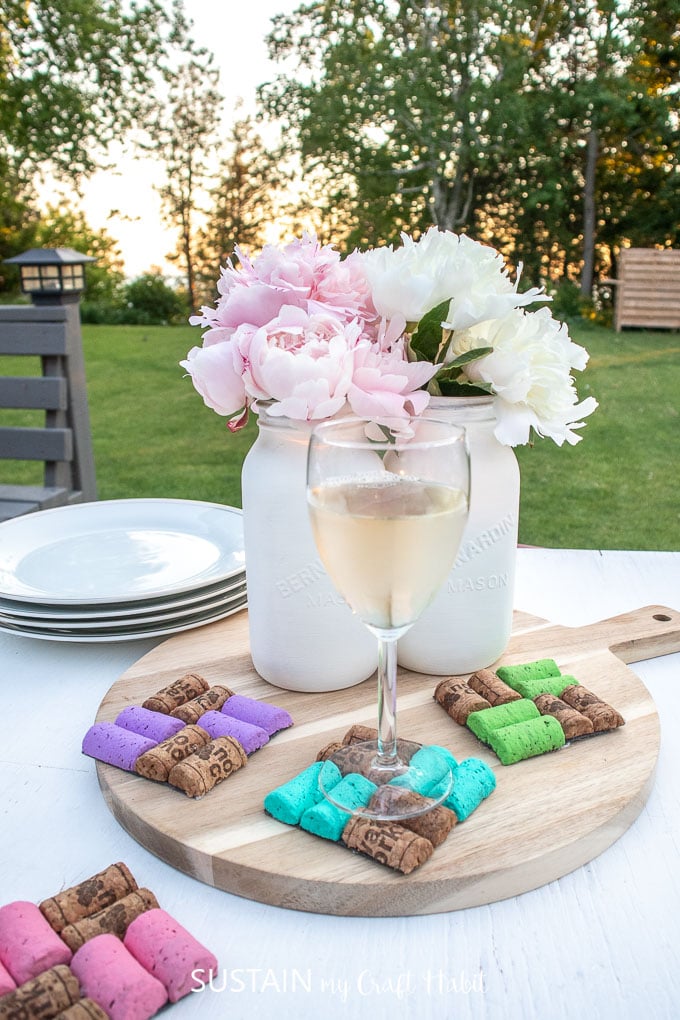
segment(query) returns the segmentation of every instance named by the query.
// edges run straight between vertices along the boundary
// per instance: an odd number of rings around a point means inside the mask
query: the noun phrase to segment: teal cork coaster
[[[326,840],[344,844],[350,849],[406,875],[427,860],[435,848],[445,841],[457,822],[463,822],[496,788],[496,778],[492,769],[479,759],[469,758],[459,763],[447,748],[436,745],[426,745],[414,753],[409,761],[412,784],[420,787],[388,784],[379,787],[359,773],[349,772],[342,776],[335,763],[328,760],[316,761],[265,796],[263,805],[266,812],[278,821],[297,827]],[[390,817],[390,803],[399,803],[401,798],[414,798],[424,804],[444,795],[449,786],[449,768],[454,774],[453,787],[445,803],[424,814],[403,820],[403,824]],[[383,818],[371,818],[351,811],[366,807],[377,792],[377,797],[386,804]],[[321,780],[325,790],[330,792],[335,804],[322,795]],[[395,798],[386,795],[392,788]]]
[[[564,731],[558,721],[553,716],[539,716],[539,719],[531,719],[494,730],[490,735],[491,746],[503,765],[509,765],[528,758],[561,748],[565,743]]]
[[[532,700],[526,699],[517,700],[472,713],[467,720],[467,726],[479,740],[486,744],[491,744],[490,736],[497,729],[540,716],[540,712]]]

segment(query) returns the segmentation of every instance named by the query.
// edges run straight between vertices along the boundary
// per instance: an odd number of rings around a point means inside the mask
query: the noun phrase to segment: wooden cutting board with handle
[[[286,707],[296,723],[250,757],[246,766],[198,801],[178,791],[97,762],[99,783],[113,815],[138,842],[176,868],[214,887],[269,904],[320,913],[367,916],[415,915],[448,911],[492,902],[536,888],[587,863],[619,838],[639,815],[651,788],[660,744],[659,718],[651,695],[626,663],[680,650],[680,613],[663,607],[647,607],[589,626],[567,629],[524,614],[516,614],[510,644],[500,662],[513,664],[550,656],[566,672],[618,709],[627,722],[618,730],[577,741],[555,752],[505,767],[465,729],[453,722],[432,698],[438,678],[401,670],[399,680],[399,724],[401,736],[449,747],[459,760],[475,755],[493,766],[498,788],[466,821],[458,825],[425,865],[406,877],[340,846],[280,823],[265,814],[262,805],[266,793],[312,763],[319,748],[342,735],[353,722],[375,725],[376,688],[373,678],[349,690],[322,694],[289,692],[268,685],[255,673],[248,652],[247,612],[170,638],[135,663],[109,690],[98,711],[97,720],[113,720],[125,705],[137,704],[187,671],[200,671],[211,685],[223,682],[238,693]]]

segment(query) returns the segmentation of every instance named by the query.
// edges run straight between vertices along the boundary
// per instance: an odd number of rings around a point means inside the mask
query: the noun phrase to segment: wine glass
[[[319,773],[323,796],[346,812],[393,820],[418,815],[443,802],[450,794],[453,781],[450,758],[438,747],[428,747],[424,760],[417,742],[397,739],[397,642],[431,601],[453,566],[467,519],[469,492],[469,457],[464,429],[444,421],[420,417],[400,422],[398,431],[357,418],[344,418],[321,423],[311,433],[307,469],[307,497],[313,533],[322,562],[340,595],[378,640],[377,739],[344,747],[331,756],[342,775],[358,771],[379,788],[387,784],[423,793],[423,766],[434,781],[424,798],[395,796],[387,803],[382,797],[351,809],[333,796],[333,785],[323,782],[328,770]]]

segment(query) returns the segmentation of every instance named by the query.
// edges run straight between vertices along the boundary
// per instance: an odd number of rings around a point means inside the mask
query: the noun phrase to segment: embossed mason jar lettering
[[[259,416],[259,435],[245,459],[242,472],[242,496],[251,655],[254,667],[263,678],[274,685],[291,690],[322,692],[350,687],[368,678],[376,669],[376,652],[374,640],[337,592],[320,562],[311,530],[306,500],[306,460],[311,424],[268,416],[263,408]]]
[[[467,427],[471,466],[470,514],[454,568],[433,602],[407,634],[399,642],[399,663],[411,670],[438,675],[467,673],[494,664],[506,647],[511,635],[520,487],[519,467],[512,448],[500,444],[493,435],[495,423],[491,397],[465,398],[433,397],[426,413]]]

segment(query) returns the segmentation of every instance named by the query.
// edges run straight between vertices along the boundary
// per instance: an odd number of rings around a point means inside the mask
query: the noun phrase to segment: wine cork
[[[167,1002],[168,996],[164,985],[143,967],[126,948],[123,942],[113,935],[105,933],[89,940],[74,955],[71,966],[79,982],[83,996],[104,1004],[110,1020],[145,1020],[154,1016]]]
[[[44,971],[21,985],[14,991],[0,998],[0,1020],[49,1020],[74,1003],[80,998],[80,990],[78,980],[67,965],[60,964]]]
[[[353,809],[365,807],[377,788],[375,784],[360,774],[352,774],[343,777],[339,783],[333,787],[331,793],[334,803],[325,798],[304,812],[299,823],[303,829],[321,837],[337,842],[340,838]],[[348,810],[342,810],[342,806]]]
[[[515,690],[517,681],[541,679],[560,676],[560,670],[553,658],[545,658],[524,664],[508,665],[496,667],[496,675]]]
[[[376,728],[369,727],[361,724],[353,724],[345,734],[342,740],[342,744],[346,746],[361,742],[365,742],[376,741],[378,736],[378,732]]]
[[[372,778],[373,764],[377,751],[377,746],[374,740],[372,744],[367,747],[355,744],[341,745],[332,755],[332,761],[339,769],[343,776],[356,773]]]
[[[71,952],[67,946],[51,927],[35,903],[27,901],[14,901],[0,907],[0,960],[14,981],[19,986],[36,977],[42,972],[58,965],[69,964],[71,960]]]
[[[559,675],[542,678],[529,678],[513,680],[513,686],[516,691],[520,693],[522,698],[532,700],[542,694],[550,694],[555,697],[560,697],[564,689],[569,683],[573,681],[573,678]]]
[[[191,700],[176,707],[170,714],[188,724],[196,724],[202,715],[208,711],[221,708],[233,692],[224,686],[217,685],[210,688]]]
[[[368,806],[370,811],[388,816],[409,810],[423,810],[422,814],[398,818],[399,824],[427,840],[435,847],[443,843],[458,819],[453,811],[442,805],[431,806],[432,801],[413,791],[388,785],[384,785],[378,789],[371,799]]]
[[[377,862],[406,874],[410,873],[425,862],[433,853],[434,848],[431,842],[402,825],[393,822],[379,821],[356,815],[347,824],[342,834],[342,840],[348,848],[353,849],[370,857]]]
[[[109,1020],[107,1013],[93,1000],[89,998],[82,998],[62,1012],[60,1012],[53,1020]]]
[[[554,716],[561,725],[567,740],[594,733],[593,722],[585,715],[569,705],[561,699],[548,694],[542,694],[533,699],[541,714]]]
[[[451,788],[451,776],[456,764],[455,758],[447,749],[432,745],[421,746],[411,758],[408,764],[408,769],[391,781],[391,785],[412,790],[424,796],[430,796],[437,797],[442,796]]]
[[[209,689],[209,683],[198,673],[188,673],[148,698],[142,703],[142,707],[147,709],[165,714],[171,714],[174,709],[198,696]]]
[[[98,760],[128,771],[134,771],[137,758],[155,746],[157,742],[141,735],[128,730],[108,721],[101,721],[90,726],[82,741],[82,752],[87,755]]]
[[[592,721],[594,732],[603,732],[620,727],[625,724],[625,720],[614,708],[583,686],[578,684],[574,684],[567,687],[562,693],[562,700],[570,706],[580,712]]]
[[[557,719],[550,715],[542,716],[493,730],[490,735],[491,746],[503,765],[509,765],[528,758],[564,747],[565,739],[564,733]]]
[[[229,716],[218,710],[210,710],[200,717],[198,725],[210,734],[211,739],[221,736],[230,736],[237,740],[243,747],[248,756],[269,742],[270,736],[265,729],[243,721],[235,717]]]
[[[160,743],[155,747],[138,757],[135,763],[135,771],[143,777],[162,782],[166,782],[173,767],[210,741],[210,735],[201,727],[197,725],[187,725],[174,736]]]
[[[147,912],[135,920],[129,927],[124,940],[125,947],[143,968],[162,983],[172,1004],[194,990],[200,990],[218,970],[218,961],[214,954],[199,942],[169,914],[159,909]]]
[[[336,765],[330,761],[317,761],[299,773],[290,780],[271,791],[264,799],[264,810],[278,820],[290,825],[297,825],[305,811],[324,798],[323,789],[330,790],[339,783],[342,777]]]
[[[0,998],[10,992],[16,990],[17,984],[9,972],[0,960]]]
[[[343,748],[343,744],[337,741],[333,741],[323,747],[317,754],[316,761],[325,761]]]
[[[40,903],[39,909],[54,931],[59,934],[66,925],[71,924],[94,914],[138,889],[137,883],[124,862],[118,862],[78,884]]]
[[[489,744],[491,735],[495,730],[540,716],[539,710],[531,699],[521,699],[520,700],[489,708],[472,714],[468,717],[467,726],[482,743]]]
[[[293,725],[293,720],[289,713],[284,709],[271,703],[234,694],[230,692],[230,696],[222,706],[221,711],[226,715],[265,730],[271,736],[280,731]]]
[[[129,924],[144,911],[159,907],[155,896],[150,890],[142,888],[131,893],[107,907],[90,916],[65,926],[59,935],[69,948],[74,952],[91,939],[104,933],[114,935],[122,939]]]
[[[480,669],[471,675],[467,681],[469,688],[485,699],[492,707],[498,704],[503,704],[519,699],[523,696],[507,684],[494,672],[488,669]]]
[[[247,757],[241,745],[233,737],[223,736],[213,740],[173,767],[168,776],[168,782],[182,791],[189,797],[200,798],[247,763]]]
[[[453,811],[459,822],[465,821],[484,799],[490,795],[496,787],[496,777],[492,769],[484,762],[477,758],[472,757],[459,762],[454,771],[454,784],[450,795],[444,802],[444,806]]]
[[[137,705],[128,705],[120,712],[114,721],[116,725],[146,737],[158,743],[169,738],[175,734],[185,725],[183,721],[167,714],[153,711]]]
[[[491,707],[490,702],[471,689],[466,683],[449,679],[439,682],[434,693],[434,698],[454,721],[461,725],[465,725],[470,714]]]

